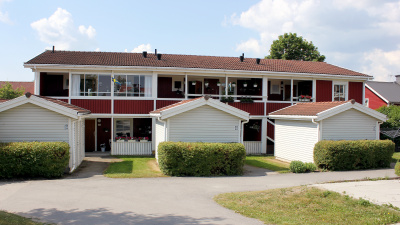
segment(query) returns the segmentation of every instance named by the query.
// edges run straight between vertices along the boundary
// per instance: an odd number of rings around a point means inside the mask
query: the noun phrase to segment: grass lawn
[[[395,152],[392,157],[393,160],[391,161],[395,162],[400,161],[400,152]]]
[[[245,163],[248,165],[257,167],[264,168],[270,170],[276,171],[277,172],[284,173],[289,172],[289,163],[284,162],[277,160],[276,160],[274,156],[247,156],[246,159]]]
[[[15,224],[22,225],[40,225],[44,223],[41,223],[35,222],[28,218],[27,218],[17,215],[11,213],[3,212],[5,211],[0,211],[0,225],[17,225]]]
[[[157,177],[165,177],[159,169],[155,158],[151,156],[118,156],[118,158],[122,159],[122,162],[117,162],[111,163],[104,173],[105,177],[116,178],[134,178]]]
[[[326,191],[315,188],[303,186],[299,187],[253,192],[244,192],[220,194],[213,199],[221,205],[245,216],[258,219],[267,224],[393,224],[400,221],[400,212],[388,206],[379,206],[362,199],[354,199],[346,195],[342,195],[336,192]]]

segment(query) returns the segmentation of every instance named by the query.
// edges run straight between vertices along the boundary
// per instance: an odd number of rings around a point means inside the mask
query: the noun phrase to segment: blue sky
[[[314,43],[322,54],[326,56],[326,62],[374,76],[376,80],[387,81],[393,80],[393,75],[400,74],[400,1],[350,0],[251,0],[241,1],[237,0],[167,1],[82,1],[68,0],[36,1],[0,0],[0,80],[17,81],[33,81],[33,73],[28,69],[23,68],[23,63],[34,57],[54,45],[57,50],[131,52],[140,52],[144,50],[152,52],[156,49],[161,53],[225,56],[237,57],[243,53],[248,57],[263,57],[267,55],[272,41],[285,32],[293,32]]]

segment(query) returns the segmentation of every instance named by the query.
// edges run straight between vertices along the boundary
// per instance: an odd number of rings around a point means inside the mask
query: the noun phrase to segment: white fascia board
[[[0,104],[0,112],[5,111],[9,109],[13,108],[26,103],[27,101],[27,99],[25,95],[24,95],[17,98],[9,100]]]
[[[365,88],[366,87],[377,96],[387,103],[388,105],[389,103],[389,101],[381,95],[371,87],[367,84],[365,84]]]
[[[160,117],[161,116],[160,113],[150,113],[149,115],[152,117]]]
[[[386,115],[385,115],[367,107],[362,105],[358,103],[357,102],[353,104],[350,102],[343,104],[324,111],[317,114],[318,118],[317,117],[316,121],[320,121],[341,113],[350,109],[354,109],[366,114],[376,119],[381,121],[385,121],[387,120]]]
[[[228,74],[247,75],[245,76],[254,75],[262,76],[265,75],[276,75],[280,77],[287,77],[289,78],[294,76],[299,77],[311,77],[321,79],[338,79],[353,80],[357,81],[359,80],[366,81],[372,78],[369,77],[361,76],[353,76],[339,75],[302,73],[279,72],[271,71],[256,71],[236,70],[214,69],[189,68],[171,67],[155,67],[133,66],[111,66],[89,65],[76,65],[54,64],[24,64],[25,68],[48,69],[60,69],[60,67],[63,69],[82,69],[101,70],[99,69],[108,70],[131,70],[148,71],[152,71],[160,73],[165,72],[171,72],[186,73],[189,75],[193,75],[189,73],[212,73],[223,74],[224,76]]]
[[[312,120],[317,118],[317,116],[308,116],[292,115],[270,115],[269,117],[270,119],[274,119],[291,120],[301,120],[312,121]]]
[[[197,100],[189,102],[164,110],[160,113],[162,121],[163,120],[173,116],[186,112],[193,109],[197,108],[201,106],[206,105],[206,102],[204,98],[202,98]]]

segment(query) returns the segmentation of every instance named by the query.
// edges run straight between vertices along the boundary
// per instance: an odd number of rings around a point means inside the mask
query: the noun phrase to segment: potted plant
[[[311,101],[311,96],[307,95],[300,95],[298,98],[299,101],[307,102]]]
[[[204,82],[205,87],[208,87],[209,86],[209,82],[207,81]]]
[[[192,85],[196,85],[196,81],[192,81]]]
[[[254,83],[253,86],[254,87],[256,88],[258,85],[257,83]]]
[[[236,82],[232,82],[232,87],[235,87],[236,86]]]
[[[140,137],[138,138],[140,142],[148,142],[149,138],[147,137]]]
[[[135,137],[127,137],[128,142],[137,142],[137,138]]]
[[[247,87],[247,82],[244,82],[243,85],[243,87]]]
[[[217,84],[217,86],[221,86],[221,82],[218,81]]]
[[[106,147],[105,143],[101,144],[100,143],[101,152],[105,152]]]
[[[125,137],[117,137],[115,138],[116,142],[124,142],[125,141]]]

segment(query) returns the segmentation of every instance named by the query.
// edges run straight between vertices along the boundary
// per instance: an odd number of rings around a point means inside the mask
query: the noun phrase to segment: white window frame
[[[117,121],[129,121],[130,125],[130,137],[133,137],[133,119],[129,118],[114,118],[114,130],[113,139],[114,141],[116,136],[117,138],[116,132],[117,134]]]
[[[345,96],[343,97],[345,97],[344,101],[347,101],[348,99],[348,86],[349,86],[347,81],[333,81],[332,84],[332,101],[335,101],[335,85],[343,85],[344,87]]]

